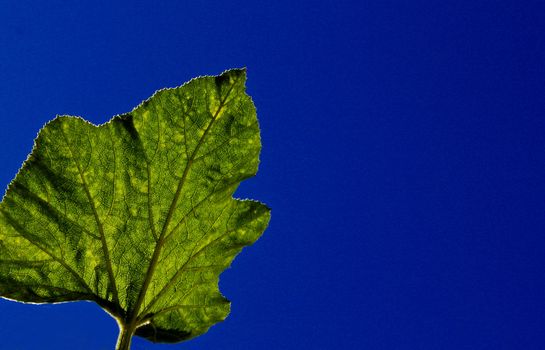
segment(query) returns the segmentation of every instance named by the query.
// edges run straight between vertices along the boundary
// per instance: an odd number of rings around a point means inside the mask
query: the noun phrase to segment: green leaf
[[[104,125],[96,126],[78,117],[59,116],[42,128],[35,142],[34,149],[9,187],[0,206],[0,293],[2,297],[24,302],[46,303],[81,300],[93,300],[115,317],[128,338],[135,334],[156,342],[177,342],[200,335],[229,314],[230,304],[218,290],[219,274],[226,269],[242,248],[255,242],[269,223],[270,210],[260,202],[233,199],[232,195],[241,181],[256,174],[261,140],[254,105],[245,91],[246,70],[237,69],[212,77],[199,77],[177,88],[160,90],[128,114],[116,116]]]

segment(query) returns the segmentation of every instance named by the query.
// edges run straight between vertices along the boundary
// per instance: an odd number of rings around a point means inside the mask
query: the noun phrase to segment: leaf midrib
[[[164,241],[165,234],[167,230],[173,215],[188,174],[194,159],[205,139],[218,117],[220,112],[225,106],[227,100],[234,87],[237,85],[239,79],[235,79],[226,94],[224,98],[220,100],[220,103],[210,122],[204,132],[187,162],[186,166],[183,173],[172,201],[153,253],[152,258],[148,267],[143,284],[133,309],[129,314],[129,321],[128,319],[129,328],[135,329],[138,319],[138,314],[143,302],[156,267],[157,263]]]

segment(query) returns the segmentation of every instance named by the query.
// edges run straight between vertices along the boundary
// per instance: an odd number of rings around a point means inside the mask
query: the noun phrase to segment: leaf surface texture
[[[261,146],[255,107],[245,91],[246,70],[235,69],[214,77],[199,77],[177,88],[160,90],[128,114],[116,116],[104,125],[96,126],[80,118],[65,116],[55,118],[40,131],[32,152],[7,190],[0,207],[0,296],[18,301],[42,303],[82,300],[94,300],[122,323],[136,321],[136,334],[155,342],[177,342],[200,335],[228,315],[230,305],[218,289],[219,274],[226,269],[242,248],[256,241],[268,224],[270,212],[266,206],[256,201],[232,199],[239,182],[256,174]]]

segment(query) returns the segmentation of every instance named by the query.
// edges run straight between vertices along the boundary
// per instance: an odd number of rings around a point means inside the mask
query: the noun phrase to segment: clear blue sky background
[[[262,200],[274,209],[270,227],[257,244],[245,250],[221,279],[221,290],[233,303],[231,316],[202,337],[177,345],[154,345],[138,338],[133,349],[545,349],[545,4],[540,1],[282,1],[73,1],[1,1],[0,17],[0,185],[6,187],[29,152],[38,129],[57,114],[79,115],[99,124],[114,115],[128,111],[159,88],[177,86],[195,76],[219,73],[230,67],[248,67],[248,90],[256,103],[262,129],[263,148],[258,176],[243,183],[237,195]],[[0,349],[112,349],[117,335],[116,323],[92,303],[34,306],[0,301]]]

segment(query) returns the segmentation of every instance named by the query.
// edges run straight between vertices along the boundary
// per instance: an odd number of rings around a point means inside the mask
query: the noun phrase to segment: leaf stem
[[[120,325],[120,329],[116,347],[115,349],[118,350],[130,350],[131,343],[133,334],[134,334],[135,328],[124,326],[126,325]]]

